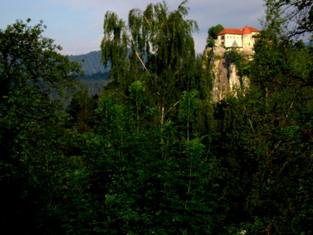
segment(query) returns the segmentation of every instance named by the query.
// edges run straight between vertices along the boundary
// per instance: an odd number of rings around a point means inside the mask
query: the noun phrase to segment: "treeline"
[[[144,11],[130,10],[128,24],[111,12],[106,13],[104,23],[104,36],[101,45],[103,63],[111,63],[110,82],[98,97],[91,97],[83,90],[78,91],[74,79],[80,74],[79,66],[58,53],[58,48],[53,41],[42,36],[44,26],[40,24],[33,26],[20,21],[0,31],[0,194],[0,234],[226,234],[312,234],[313,219],[313,49],[290,37],[291,33],[284,31],[285,22],[281,10],[295,3],[291,1],[272,1],[267,1],[267,12],[264,29],[256,41],[254,61],[241,63],[250,78],[250,89],[245,93],[213,104],[211,99],[212,79],[210,58],[195,55],[192,32],[197,29],[196,22],[186,19],[188,10],[184,1],[175,11],[169,11],[165,3],[148,5]],[[303,0],[303,5],[294,5],[292,9],[298,11],[305,23],[298,23],[292,33],[312,32],[312,19],[303,15],[303,6],[312,10],[312,3]],[[71,89],[74,93],[70,105],[64,106],[64,100]],[[59,94],[51,98],[51,91]]]

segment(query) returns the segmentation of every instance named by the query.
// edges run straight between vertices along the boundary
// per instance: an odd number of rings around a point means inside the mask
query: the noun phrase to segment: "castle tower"
[[[255,41],[255,36],[259,31],[259,30],[252,27],[246,26],[245,26],[242,31],[243,48],[244,49],[253,49],[253,48]]]

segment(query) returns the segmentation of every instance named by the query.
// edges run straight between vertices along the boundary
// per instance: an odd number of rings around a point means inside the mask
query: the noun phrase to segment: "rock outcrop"
[[[206,61],[209,61],[207,68],[211,70],[211,74],[213,78],[212,83],[212,99],[214,103],[218,102],[230,96],[237,96],[243,93],[248,89],[249,85],[249,79],[245,76],[240,76],[236,65],[230,62],[226,56],[226,49],[222,47],[215,47],[211,48],[207,48],[204,53]],[[237,52],[240,53],[248,59],[251,57],[251,53],[248,54],[243,52]]]

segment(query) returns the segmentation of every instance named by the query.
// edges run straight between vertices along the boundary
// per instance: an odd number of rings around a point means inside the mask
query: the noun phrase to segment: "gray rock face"
[[[246,77],[239,77],[238,70],[235,64],[229,63],[226,59],[225,55],[226,51],[223,47],[214,47],[213,49],[211,48],[206,49],[205,54],[208,57],[209,54],[213,53],[211,59],[211,68],[213,77],[212,92],[212,99],[214,103],[218,102],[230,96],[237,97],[239,93],[244,93],[249,87],[249,79]]]

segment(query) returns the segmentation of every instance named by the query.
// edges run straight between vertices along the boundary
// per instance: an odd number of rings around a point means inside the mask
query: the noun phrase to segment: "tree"
[[[292,22],[293,26],[291,24],[292,30],[291,34],[293,35],[306,33],[307,32],[312,33],[313,31],[313,2],[309,0],[276,0],[274,1],[267,1],[267,5],[269,2],[273,2],[278,9],[280,9],[284,17],[289,20],[288,25]]]
[[[191,133],[194,133],[196,135],[195,121],[197,120],[196,115],[196,114],[199,110],[199,104],[200,102],[197,96],[198,96],[198,92],[194,90],[188,92],[184,92],[181,99],[180,106],[179,115],[178,113],[179,118],[185,125],[183,129],[185,129],[186,136],[185,136],[187,141],[189,141],[191,136]]]
[[[87,89],[85,88],[80,88],[73,96],[71,102],[67,108],[67,112],[69,113],[71,119],[70,122],[72,125],[78,129],[80,133],[88,131],[94,127],[96,122],[95,118],[96,98],[98,97],[91,97],[88,93]]]
[[[62,166],[67,165],[63,154],[68,150],[65,142],[67,133],[64,125],[66,118],[62,105],[58,100],[62,87],[72,82],[75,75],[79,70],[78,65],[70,62],[66,57],[58,53],[59,47],[54,44],[53,40],[42,37],[44,26],[41,22],[34,26],[29,26],[30,20],[26,22],[18,21],[0,32],[0,150],[1,154],[0,163],[0,187],[2,192],[0,201],[2,210],[0,218],[1,229],[16,233],[24,233],[28,234],[43,233],[47,230],[53,231],[54,226],[47,223],[48,217],[52,222],[54,213],[52,208],[56,208],[56,204],[52,202],[62,194],[60,183],[62,179]],[[61,228],[58,223],[55,229]]]
[[[265,27],[256,40],[254,60],[250,64],[250,73],[251,83],[248,93],[243,97],[236,99],[228,99],[216,105],[215,118],[220,129],[213,140],[213,150],[221,159],[221,163],[226,175],[224,188],[229,202],[228,224],[234,224],[237,232],[243,229],[252,234],[264,233],[271,234],[305,234],[311,232],[311,227],[306,225],[311,223],[312,206],[303,207],[299,201],[313,192],[308,189],[313,182],[303,175],[312,174],[312,164],[310,139],[303,139],[302,135],[308,131],[307,127],[311,125],[307,118],[307,114],[312,112],[312,85],[309,81],[312,73],[312,55],[309,48],[302,43],[288,39],[284,33],[284,23],[282,14],[272,1],[267,1],[268,5]],[[306,205],[310,200],[304,200]],[[243,220],[237,221],[238,216]]]
[[[194,43],[191,33],[198,27],[194,21],[184,19],[188,12],[185,1],[184,0],[175,11],[169,13],[165,3],[151,4],[142,12],[136,9],[130,11],[127,25],[113,13],[110,12],[106,13],[104,24],[104,37],[101,45],[104,63],[112,61],[112,71],[111,78],[116,82],[123,84],[120,91],[127,94],[129,85],[136,80],[147,80],[147,86],[154,99],[153,101],[158,108],[160,113],[160,123],[164,123],[169,110],[179,99],[183,90],[190,89],[193,83],[193,79],[195,55]]]
[[[130,11],[127,25],[114,14],[110,12],[105,15],[102,51],[104,62],[111,62],[113,71],[111,75],[112,83],[106,87],[99,100],[97,111],[99,121],[94,136],[90,139],[92,152],[87,161],[90,165],[92,186],[100,192],[94,200],[104,209],[96,212],[108,219],[105,223],[96,221],[99,231],[110,233],[202,234],[218,232],[218,222],[222,217],[216,211],[225,210],[225,206],[214,202],[220,200],[221,190],[216,184],[222,177],[218,159],[212,159],[207,146],[201,142],[210,142],[209,124],[210,114],[210,80],[207,76],[207,71],[202,71],[202,58],[196,57],[192,33],[196,28],[196,22],[186,19],[188,11],[185,0],[176,10],[170,12],[165,3],[148,5],[144,11],[134,9]]]
[[[215,44],[215,40],[216,40],[218,36],[218,32],[219,33],[224,29],[223,25],[219,24],[216,25],[211,27],[210,27],[208,31],[207,46],[208,47],[213,47]]]

